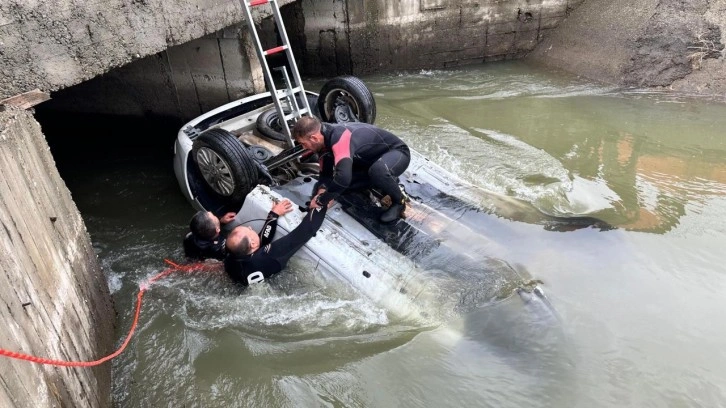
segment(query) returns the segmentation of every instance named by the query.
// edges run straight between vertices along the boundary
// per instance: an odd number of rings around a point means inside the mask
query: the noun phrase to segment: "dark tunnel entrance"
[[[41,126],[57,166],[62,176],[68,168],[85,167],[91,168],[97,166],[108,166],[117,161],[131,158],[164,161],[170,168],[174,140],[182,122],[180,118],[153,116],[140,117],[120,115],[66,112],[49,109],[38,105],[35,116]]]
[[[143,156],[170,162],[177,133],[184,123],[223,104],[267,90],[246,24],[242,23],[128,63],[82,83],[52,93],[52,99],[36,106],[36,118],[40,122],[60,171],[69,166],[101,162],[129,156],[139,157]],[[306,60],[304,15],[300,2],[293,2],[280,8],[290,44],[295,55],[303,82],[307,87]],[[280,35],[271,15],[256,26],[263,49],[273,48],[281,43]],[[270,69],[287,63],[283,55],[274,55],[267,58]],[[272,69],[279,90],[282,73]],[[325,73],[315,71],[317,77],[326,77]]]
[[[137,60],[79,84],[52,93],[51,99],[35,107],[35,117],[41,125],[61,175],[72,186],[71,173],[95,171],[93,167],[110,168],[116,163],[145,160],[149,163],[163,163],[160,168],[175,182],[172,169],[173,147],[177,134],[184,123],[223,104],[267,90],[253,49],[247,42],[248,30],[245,24],[239,24]],[[281,8],[289,40],[296,55],[305,52],[304,21],[301,4],[294,2]],[[272,17],[261,20],[258,31],[264,50],[275,46],[281,41]],[[283,64],[286,59],[273,56],[267,60],[271,68]],[[305,78],[304,64],[298,63],[301,75]],[[278,79],[282,75],[273,70]]]

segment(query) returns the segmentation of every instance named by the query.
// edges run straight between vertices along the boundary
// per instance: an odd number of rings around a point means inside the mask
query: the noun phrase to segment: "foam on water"
[[[513,136],[495,130],[479,128],[465,129],[441,119],[440,123],[421,130],[418,135],[415,146],[426,156],[449,171],[474,185],[496,193],[508,195],[534,203],[542,201],[556,201],[565,198],[574,188],[573,179],[562,163],[542,150],[535,148]],[[563,205],[564,201],[559,207],[564,210]],[[421,140],[424,145],[418,145]]]
[[[196,329],[205,330],[232,327],[257,328],[279,332],[314,334],[324,332],[329,334],[339,330],[345,333],[368,330],[374,327],[389,324],[385,310],[377,307],[364,299],[339,299],[317,292],[288,295],[278,293],[268,285],[253,285],[241,296],[229,297],[211,296],[207,294],[190,294],[184,298],[184,307],[181,315],[186,324]]]

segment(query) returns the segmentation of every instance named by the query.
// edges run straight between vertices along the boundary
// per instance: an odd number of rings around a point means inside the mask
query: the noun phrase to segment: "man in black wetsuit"
[[[292,132],[293,138],[303,147],[319,154],[321,169],[320,178],[314,190],[314,195],[309,208],[319,208],[328,206],[331,202],[348,189],[375,187],[391,198],[392,204],[380,217],[381,222],[388,223],[399,220],[405,208],[405,195],[398,185],[398,178],[406,169],[410,162],[410,150],[402,140],[390,132],[369,124],[356,122],[341,124],[322,124],[316,117],[306,116],[297,121]]]
[[[289,260],[319,229],[324,219],[327,208],[310,209],[300,224],[287,235],[273,242],[277,226],[277,218],[293,210],[290,200],[282,200],[271,209],[259,235],[252,228],[241,225],[234,228],[229,234],[226,242],[227,254],[224,260],[225,270],[233,280],[246,286],[250,284],[260,282],[281,271],[286,265]]]
[[[225,245],[225,236],[221,232],[221,225],[232,223],[236,214],[232,212],[228,212],[220,218],[216,217],[212,212],[206,211],[198,211],[192,218],[190,222],[190,232],[187,233],[183,241],[183,246],[186,257],[193,260],[202,260],[210,258],[219,260],[223,260],[226,254]]]

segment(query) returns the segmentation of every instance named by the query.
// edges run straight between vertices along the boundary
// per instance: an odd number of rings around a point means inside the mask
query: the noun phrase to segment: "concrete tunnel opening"
[[[246,23],[241,23],[139,59],[78,84],[51,93],[51,99],[35,107],[35,117],[40,124],[62,177],[67,164],[77,165],[77,160],[92,161],[126,157],[130,155],[151,155],[167,162],[171,173],[172,148],[180,127],[191,119],[228,102],[266,90],[262,72]],[[304,67],[318,64],[303,63],[305,50],[304,21],[300,4],[296,2],[280,8],[287,32],[303,81],[309,76]],[[268,49],[280,44],[280,36],[272,16],[261,19],[258,30],[263,48]],[[287,63],[283,55],[267,57],[268,64],[271,69]],[[272,70],[278,90],[282,85],[282,73]],[[317,72],[318,76],[328,74]]]

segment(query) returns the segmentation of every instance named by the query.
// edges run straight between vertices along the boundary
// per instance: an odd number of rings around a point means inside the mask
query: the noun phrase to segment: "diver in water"
[[[227,254],[224,260],[225,271],[233,280],[246,286],[253,283],[261,282],[282,270],[292,256],[314,236],[323,222],[327,208],[323,207],[309,210],[300,224],[287,235],[273,242],[276,231],[278,218],[292,211],[292,204],[287,198],[274,205],[269,213],[259,234],[250,227],[242,225],[237,226],[230,232],[226,241]]]
[[[305,148],[319,154],[321,168],[319,181],[314,188],[310,208],[320,208],[328,206],[341,194],[347,190],[373,187],[378,189],[385,195],[390,196],[392,204],[380,217],[381,222],[390,223],[399,219],[404,212],[406,196],[399,186],[398,178],[407,168],[410,162],[410,150],[402,140],[390,132],[366,123],[322,124],[316,117],[306,116],[297,121],[292,131],[292,135],[296,142]]]
[[[223,260],[226,254],[225,244],[226,238],[221,226],[223,225],[231,228],[236,214],[233,212],[229,212],[218,218],[212,212],[206,211],[198,211],[192,218],[190,222],[190,232],[187,233],[183,241],[183,246],[186,257],[191,260],[203,260],[211,258],[219,260]],[[224,229],[228,232],[229,228]]]

